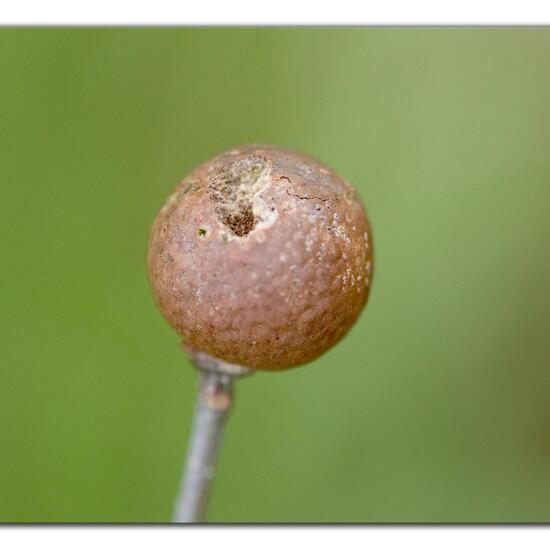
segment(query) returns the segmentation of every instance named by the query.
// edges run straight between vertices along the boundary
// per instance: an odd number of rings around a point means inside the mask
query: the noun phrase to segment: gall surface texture
[[[338,342],[349,330],[367,301],[372,278],[373,263],[371,230],[362,205],[351,185],[315,158],[297,151],[258,145],[243,147],[225,152],[194,170],[178,185],[161,210],[152,228],[148,253],[149,278],[158,305],[165,317],[187,344],[223,360],[260,370],[281,370],[309,362]]]

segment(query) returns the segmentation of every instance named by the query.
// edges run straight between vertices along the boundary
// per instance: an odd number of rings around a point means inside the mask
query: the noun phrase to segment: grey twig
[[[190,354],[199,371],[199,392],[195,412],[183,479],[177,499],[173,521],[177,523],[192,523],[205,521],[207,503],[211,485],[214,477],[217,458],[225,424],[233,402],[233,384],[236,378],[253,373],[248,368],[223,362],[205,353],[186,347],[186,351]]]

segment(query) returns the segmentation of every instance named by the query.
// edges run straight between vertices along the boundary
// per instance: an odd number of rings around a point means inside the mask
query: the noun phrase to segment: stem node
[[[251,374],[252,370],[245,367],[224,362],[189,346],[183,346],[191,357],[199,372],[199,389],[184,474],[177,500],[174,515],[174,523],[193,523],[205,521],[209,493],[214,476],[217,459],[225,425],[233,402],[233,384],[236,379]]]

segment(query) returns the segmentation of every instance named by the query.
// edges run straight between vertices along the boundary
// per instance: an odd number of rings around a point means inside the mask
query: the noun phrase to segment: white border
[[[448,25],[495,24],[517,25],[522,24],[538,25],[550,23],[550,2],[543,0],[465,0],[452,2],[441,0],[382,0],[375,2],[367,0],[277,0],[265,2],[254,0],[98,0],[88,2],[69,0],[4,0],[0,12],[0,25],[222,25],[397,25],[423,24],[430,25],[444,24]]]
[[[175,526],[171,527],[94,527],[6,528],[0,529],[0,543],[3,548],[38,548],[46,550],[99,550],[130,548],[134,550],[157,548],[164,550],[207,550],[211,548],[227,550],[247,550],[314,549],[318,550],[331,549],[362,550],[366,548],[373,549],[442,550],[464,550],[496,548],[503,550],[522,548],[533,550],[548,548],[549,532],[548,528],[532,527],[376,527],[226,527]]]

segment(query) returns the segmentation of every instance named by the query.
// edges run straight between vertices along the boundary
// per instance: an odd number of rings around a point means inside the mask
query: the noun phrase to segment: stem
[[[191,523],[204,521],[208,497],[214,473],[220,443],[223,435],[224,425],[230,409],[232,400],[232,379],[226,384],[222,384],[217,374],[204,371],[200,373],[200,388],[196,406],[183,483],[175,512],[174,521],[180,523]]]
[[[173,521],[177,523],[192,523],[205,521],[209,493],[214,476],[217,459],[225,425],[233,402],[233,383],[237,378],[251,373],[250,369],[237,365],[229,364],[186,346],[200,373],[199,389],[183,479],[177,499]]]

